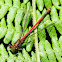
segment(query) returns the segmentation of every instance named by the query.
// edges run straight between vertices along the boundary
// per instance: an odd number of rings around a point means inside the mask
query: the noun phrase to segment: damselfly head
[[[10,49],[12,46],[10,43],[9,45]]]
[[[9,47],[11,48],[11,52],[15,52],[18,51],[18,47],[14,46],[16,45],[11,45],[10,43]]]

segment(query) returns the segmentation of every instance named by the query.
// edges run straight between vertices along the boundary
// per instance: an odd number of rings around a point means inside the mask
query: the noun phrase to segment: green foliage
[[[37,6],[40,11],[42,11],[44,6],[43,1],[44,0],[36,0]]]
[[[26,50],[24,47],[21,54],[20,50],[18,54],[17,52],[18,55],[16,57],[16,54],[12,54],[9,47],[7,45],[7,49],[5,46],[8,44],[9,45],[10,40],[11,42],[11,44],[20,38],[22,38],[31,28],[31,26],[28,26],[31,21],[33,15],[32,12],[32,8],[31,3],[33,3],[28,0],[23,0],[22,4],[20,1],[21,0],[0,0],[0,39],[4,38],[3,39],[3,42],[2,39],[0,43],[3,43],[1,44],[0,45],[0,62],[6,62],[4,61],[11,62],[37,62],[37,58],[38,60],[36,52],[35,42],[36,42],[34,37],[35,37],[33,34],[35,33],[33,32],[29,35],[32,35],[34,36],[29,36],[25,39],[23,44],[22,45],[22,46],[26,46]],[[36,20],[37,22],[42,15],[43,17],[44,12],[45,14],[46,9],[51,8],[50,16],[49,14],[42,20],[40,24],[38,24],[37,30],[40,31],[38,30],[43,29],[42,31],[41,31],[37,33],[38,35],[38,37],[37,37],[39,40],[38,45],[36,45],[37,46],[38,46],[39,53],[41,61],[42,62],[62,62],[62,0],[36,0],[36,2],[38,9],[36,11]],[[47,34],[46,36],[47,32],[49,36],[51,40],[52,41],[49,41],[45,38],[47,38]],[[54,22],[56,23],[46,28],[46,30],[42,28],[44,28],[52,23]],[[57,30],[59,34],[60,32],[60,36],[58,39],[58,37]],[[23,26],[23,31],[22,29]],[[34,47],[34,51],[33,49]]]

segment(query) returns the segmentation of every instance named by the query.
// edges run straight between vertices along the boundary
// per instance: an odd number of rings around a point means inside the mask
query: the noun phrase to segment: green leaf
[[[39,44],[39,52],[41,52],[40,56],[41,62],[49,62],[48,57],[47,59],[47,54],[45,52],[44,47],[44,43],[43,42],[45,41],[40,41]]]
[[[9,12],[7,16],[7,22],[8,24],[13,21],[16,15],[17,9],[18,8],[12,7],[9,9]]]
[[[51,0],[44,0],[45,6],[47,9],[52,7],[52,5]]]
[[[23,4],[24,2],[25,4],[30,0],[23,0]]]
[[[24,62],[24,58],[21,53],[18,53],[18,57],[16,57],[16,62]]]
[[[31,62],[31,59],[29,55],[26,51],[27,50],[23,49],[23,57],[26,59],[23,61],[27,62]]]
[[[31,52],[32,58],[32,62],[37,62],[37,58],[35,53],[33,51]]]
[[[0,0],[0,5],[3,5],[4,4],[4,0]]]
[[[7,60],[8,56],[8,54],[3,44],[0,44],[0,60],[1,62],[5,62]],[[3,58],[5,59],[2,59]]]
[[[46,40],[45,39],[45,43],[44,46],[45,44],[45,49],[49,59],[49,62],[56,62],[56,59],[52,48],[51,47],[50,43]]]
[[[4,37],[7,31],[6,23],[4,17],[1,21],[0,33],[0,39]]]
[[[10,7],[6,5],[2,5],[1,9],[0,10],[0,19],[4,17],[7,12],[9,8]]]
[[[17,8],[20,8],[20,4],[21,4],[20,0],[13,0],[13,6]]]
[[[52,0],[53,5],[58,9],[60,9],[60,7],[59,4],[60,6],[59,0]]]
[[[5,4],[10,7],[11,5],[12,7],[12,0],[5,0]]]
[[[55,7],[53,6],[52,5],[51,14],[51,18],[53,22],[56,22],[55,26],[57,30],[58,30],[61,35],[62,33],[62,26],[61,23],[62,25],[61,16],[60,17],[60,21],[59,19],[57,11]],[[60,11],[59,15],[62,15],[60,14],[61,12],[61,8]]]
[[[37,6],[40,11],[42,11],[44,6],[43,1],[44,0],[36,0]]]

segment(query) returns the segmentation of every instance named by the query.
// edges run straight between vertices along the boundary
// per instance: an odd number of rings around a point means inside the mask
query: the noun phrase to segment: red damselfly
[[[25,35],[20,39],[17,40],[14,44],[15,45],[9,45],[11,49],[12,52],[18,51],[18,49],[21,44],[22,42],[23,44],[23,40],[27,37],[27,35],[31,34],[29,33],[33,31],[32,30],[38,25],[36,24],[39,24],[42,19],[51,11],[51,8],[49,8],[45,13],[37,22]]]

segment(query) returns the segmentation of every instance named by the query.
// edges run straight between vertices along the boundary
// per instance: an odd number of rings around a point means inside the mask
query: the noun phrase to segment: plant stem
[[[35,35],[35,46],[36,50],[35,48],[37,57],[37,62],[40,62],[40,59],[38,47],[38,40],[37,33]],[[33,26],[36,22],[36,0],[32,0],[33,12]],[[34,30],[34,33],[38,31],[36,30],[38,29]]]

